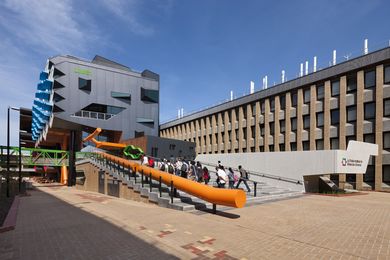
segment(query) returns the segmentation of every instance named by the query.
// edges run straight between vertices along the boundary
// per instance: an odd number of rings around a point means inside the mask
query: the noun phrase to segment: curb
[[[0,233],[1,233],[13,230],[15,229],[17,216],[20,199],[20,196],[18,195],[17,194],[14,198],[13,202],[5,220],[4,221],[3,225],[0,228]]]

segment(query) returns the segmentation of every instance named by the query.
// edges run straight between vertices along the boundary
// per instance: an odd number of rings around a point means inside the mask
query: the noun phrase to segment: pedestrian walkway
[[[16,229],[0,235],[0,259],[176,259],[358,259],[390,259],[390,193],[370,193],[358,196],[334,197],[314,195],[273,202],[240,209],[233,209],[216,214],[197,214],[172,210],[155,205],[115,198],[97,193],[86,192],[63,186],[55,187],[40,187],[28,197],[21,197]]]

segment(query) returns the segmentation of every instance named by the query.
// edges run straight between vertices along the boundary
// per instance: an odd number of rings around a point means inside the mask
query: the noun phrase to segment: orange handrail
[[[99,153],[107,159],[130,168],[134,171],[140,172],[142,171],[144,175],[151,176],[154,180],[158,180],[161,176],[161,181],[167,185],[171,185],[172,180],[174,187],[180,190],[214,204],[227,206],[231,207],[240,208],[244,206],[246,202],[246,195],[244,191],[239,189],[224,189],[211,187],[194,181],[171,174],[149,167],[141,165],[135,162],[131,161],[112,155],[105,153]]]
[[[101,133],[102,129],[100,128],[96,128],[94,132],[89,135],[85,138],[84,137],[83,142],[91,141],[95,144],[97,148],[114,149],[123,149],[128,145],[120,143],[116,143],[101,141],[96,140],[95,137],[99,135]]]

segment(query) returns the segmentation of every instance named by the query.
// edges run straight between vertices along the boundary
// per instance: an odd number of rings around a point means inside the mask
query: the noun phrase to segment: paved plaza
[[[315,195],[309,195],[298,198],[267,203],[240,209],[233,209],[214,215],[202,211],[184,212],[159,207],[155,205],[115,198],[96,193],[80,191],[73,188],[55,186],[53,187],[40,187],[30,192],[31,196],[21,198],[15,230],[0,234],[0,259],[196,259],[390,259],[390,194],[373,192],[362,195],[335,197]]]

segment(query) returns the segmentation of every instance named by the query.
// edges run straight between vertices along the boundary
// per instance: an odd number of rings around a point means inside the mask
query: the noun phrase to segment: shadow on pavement
[[[65,202],[51,195],[41,191],[37,190],[31,192],[32,197],[25,197],[21,202],[17,219],[16,229],[12,231],[5,233],[0,236],[0,259],[179,259],[176,257],[167,253],[103,219],[84,211]]]

